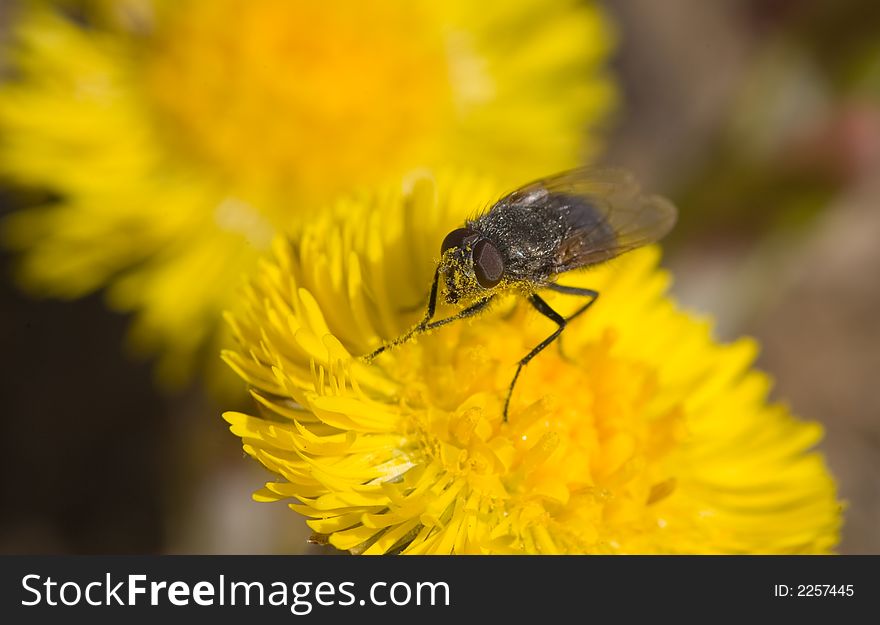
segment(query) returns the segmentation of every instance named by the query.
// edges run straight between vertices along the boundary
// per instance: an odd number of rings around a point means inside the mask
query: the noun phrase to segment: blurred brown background
[[[623,93],[623,109],[609,126],[609,147],[603,161],[632,168],[649,186],[671,196],[681,209],[681,222],[667,244],[666,263],[675,273],[674,293],[685,307],[714,315],[721,340],[751,333],[764,345],[759,364],[776,378],[775,399],[787,401],[800,416],[821,421],[828,430],[824,448],[847,505],[842,553],[880,553],[880,403],[874,388],[880,366],[880,176],[880,5],[866,0],[838,3],[809,0],[695,1],[618,0],[606,3],[619,24],[621,44],[614,61]],[[0,348],[5,359],[0,384],[3,412],[0,418],[0,553],[294,553],[309,550],[302,522],[283,505],[252,504],[249,493],[264,482],[266,473],[242,457],[238,440],[227,433],[217,407],[197,389],[171,397],[155,392],[149,363],[130,361],[122,348],[126,319],[106,311],[99,295],[71,303],[29,300],[11,286],[8,255],[2,257]],[[12,190],[0,191],[0,211],[10,210]]]

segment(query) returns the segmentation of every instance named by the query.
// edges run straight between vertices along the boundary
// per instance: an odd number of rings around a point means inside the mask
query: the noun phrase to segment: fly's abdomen
[[[604,213],[591,201],[582,197],[561,195],[558,200],[561,206],[569,232],[567,238],[575,237],[581,240],[586,247],[590,247],[594,249],[613,246],[616,239],[615,231],[608,222]]]

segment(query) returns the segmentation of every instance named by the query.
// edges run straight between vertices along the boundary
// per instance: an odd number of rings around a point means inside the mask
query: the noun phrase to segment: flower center
[[[408,378],[421,380],[421,391],[429,397],[424,403],[441,407],[426,416],[414,416],[423,435],[425,453],[438,457],[448,471],[466,476],[470,486],[502,513],[512,535],[533,535],[521,529],[537,522],[550,527],[559,547],[577,551],[610,550],[628,534],[662,526],[662,520],[651,507],[675,491],[674,471],[666,463],[668,452],[684,435],[680,409],[652,405],[652,398],[656,396],[656,372],[649,367],[614,355],[615,336],[608,330],[596,340],[569,349],[568,343],[550,345],[524,368],[514,391],[508,423],[502,423],[501,410],[517,361],[551,331],[553,326],[520,305],[509,319],[498,313],[437,331],[408,349],[421,364]],[[411,368],[415,362],[403,357],[400,369]]]
[[[445,34],[420,3],[376,2],[311,2],[222,0],[213,2],[195,2],[169,13],[156,37],[147,70],[147,89],[170,130],[167,137],[199,162],[251,193],[295,193],[298,199],[320,202],[338,190],[377,180],[378,176],[423,163],[432,141],[440,140],[452,106]]]

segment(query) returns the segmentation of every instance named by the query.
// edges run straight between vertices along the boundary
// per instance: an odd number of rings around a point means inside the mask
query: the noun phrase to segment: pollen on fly
[[[479,314],[501,294],[513,291],[521,292],[534,308],[557,324],[556,330],[519,360],[504,403],[503,418],[506,423],[512,394],[523,367],[560,336],[568,323],[589,309],[600,295],[596,290],[556,284],[556,277],[567,272],[592,266],[662,238],[674,225],[677,213],[675,207],[663,197],[642,194],[634,177],[628,171],[612,168],[579,168],[532,182],[503,197],[482,214],[448,233],[441,244],[441,258],[436,268],[424,317],[418,324],[401,336],[384,344],[365,357],[368,361],[390,348],[401,344],[414,336],[452,322]],[[586,299],[582,306],[566,318],[554,310],[537,292],[543,289]],[[464,305],[458,313],[448,318],[433,320],[441,288],[445,303]]]

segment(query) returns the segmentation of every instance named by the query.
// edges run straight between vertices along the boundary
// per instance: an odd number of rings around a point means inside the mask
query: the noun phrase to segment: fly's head
[[[452,230],[445,238],[441,247],[440,271],[445,288],[445,300],[451,304],[476,299],[487,294],[501,283],[504,276],[504,262],[501,254],[493,243],[469,228],[465,227]]]

